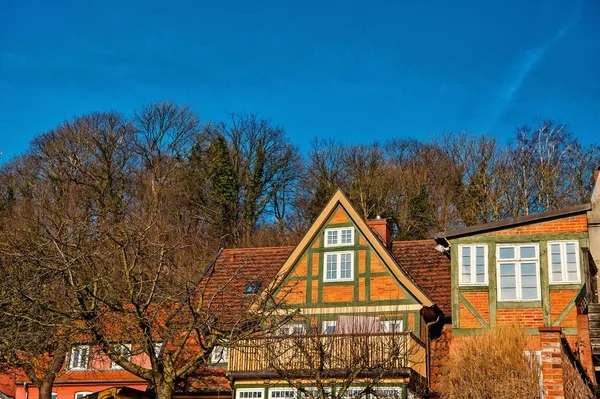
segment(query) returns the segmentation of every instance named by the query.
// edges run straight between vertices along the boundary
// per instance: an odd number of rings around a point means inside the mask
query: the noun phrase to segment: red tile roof
[[[450,259],[445,255],[439,252],[434,249],[437,244],[434,240],[416,240],[414,241],[396,241],[392,242],[392,253],[400,265],[406,270],[421,289],[430,297],[447,316],[451,316],[451,282]]]

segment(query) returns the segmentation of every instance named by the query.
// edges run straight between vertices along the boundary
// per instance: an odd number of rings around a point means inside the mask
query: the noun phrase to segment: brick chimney
[[[391,245],[391,230],[389,225],[386,219],[382,219],[379,215],[376,219],[371,219],[367,221],[367,225],[376,233],[384,245],[389,249]]]

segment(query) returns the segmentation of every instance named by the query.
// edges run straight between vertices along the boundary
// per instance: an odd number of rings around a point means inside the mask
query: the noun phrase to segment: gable
[[[287,303],[304,307],[352,306],[379,305],[406,305],[419,303],[415,297],[395,276],[390,269],[393,265],[387,265],[373,246],[350,217],[342,205],[338,203],[329,217],[319,228],[308,246],[293,265],[288,276],[278,291],[278,297]],[[333,269],[331,261],[341,254],[352,260],[351,278],[340,278],[340,270]],[[352,236],[352,244],[327,245],[326,234],[340,234],[343,232]],[[332,272],[336,272],[335,278],[331,278]],[[331,266],[328,274],[328,259]]]
[[[342,192],[338,190],[283,266],[271,285],[271,289],[278,287],[278,295],[285,296],[285,302],[306,306],[339,306],[343,304],[383,305],[388,304],[410,304],[418,307],[425,306],[433,306],[431,299],[422,291],[399,265],[388,250],[352,207]],[[325,233],[332,229],[353,229],[353,244],[328,246],[325,241]],[[339,262],[338,254],[344,262],[352,261],[352,279],[327,278],[328,263]],[[342,276],[347,278],[347,265],[341,267],[338,263],[335,277]]]

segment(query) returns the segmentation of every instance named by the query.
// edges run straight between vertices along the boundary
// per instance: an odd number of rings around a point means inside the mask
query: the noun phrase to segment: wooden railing
[[[267,373],[283,376],[295,375],[308,377],[317,369],[322,374],[328,374],[333,377],[336,373],[342,375],[348,372],[358,372],[364,376],[382,374],[389,376],[408,372],[411,369],[422,376],[426,376],[425,353],[425,345],[411,333],[404,333],[342,334],[326,334],[259,337],[244,341],[229,351],[229,374],[250,374],[261,375]]]

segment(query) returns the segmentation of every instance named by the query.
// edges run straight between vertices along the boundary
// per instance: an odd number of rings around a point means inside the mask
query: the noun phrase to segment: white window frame
[[[240,388],[236,389],[236,399],[263,399],[264,397],[264,388]],[[250,396],[246,398],[242,398],[240,394],[242,393],[258,393],[259,395],[254,396],[250,395]]]
[[[540,262],[539,243],[517,243],[513,244],[496,244],[496,265],[498,302],[533,302],[541,300]],[[521,298],[522,294],[521,267],[521,263],[535,263],[537,292],[537,296],[535,299],[531,298],[525,299]],[[516,297],[515,299],[506,299],[502,298],[501,275],[501,269],[500,265],[504,263],[515,263]],[[515,258],[509,259],[500,259],[500,248],[515,247]],[[535,258],[520,258],[520,247],[535,247]]]
[[[381,386],[379,387],[375,387],[374,386],[373,391],[378,392],[383,395],[386,395],[389,398],[398,398],[398,399],[403,397],[404,390],[402,387],[396,386],[391,386],[389,387],[385,386]],[[398,395],[388,396],[387,395],[387,393],[383,393],[386,391],[392,391]]]
[[[74,399],[79,399],[92,394],[94,392],[86,391],[79,391],[81,392],[76,392],[74,395]]]
[[[349,281],[354,281],[354,251],[341,251],[339,252],[328,252],[324,253],[323,258],[323,282]],[[341,261],[342,255],[350,255],[350,261],[351,265],[350,270],[350,277],[341,278]],[[327,278],[327,257],[331,255],[336,255],[336,278]]]
[[[71,348],[69,363],[69,370],[87,370],[89,365],[90,351],[90,345],[76,345]],[[85,364],[81,366],[81,361],[75,365],[74,362],[75,357],[74,354],[76,351],[79,352],[85,348],[86,352],[85,359]],[[81,353],[77,356],[81,359]]]
[[[576,240],[561,240],[559,241],[549,241],[547,245],[548,271],[550,284],[579,284],[581,281],[581,276],[580,269],[581,271],[580,255],[579,242]],[[577,281],[567,281],[567,270],[566,247],[567,244],[575,244],[575,249],[576,263],[577,277]],[[556,244],[560,245],[561,265],[561,272],[562,280],[558,281],[553,280],[554,276],[552,268],[552,258],[551,245]]]
[[[120,348],[124,348],[127,350],[128,354],[129,355],[125,356],[121,353],[120,357],[121,356],[126,358],[126,360],[130,361],[131,359],[132,352],[131,351],[131,344],[124,344],[117,346]],[[122,367],[115,362],[111,360],[111,369],[122,369]]]
[[[382,332],[387,333],[396,333],[403,332],[404,330],[403,320],[386,320],[381,322],[381,328]]]
[[[283,387],[276,387],[272,388],[268,388],[268,398],[271,399],[296,399],[297,397],[297,389],[295,388]],[[282,392],[290,392],[293,394],[288,396],[288,395],[274,397],[273,398],[272,393],[277,391]]]
[[[324,234],[324,247],[333,247],[350,246],[354,245],[354,241],[355,231],[354,227],[343,227],[341,228],[333,228],[325,229]],[[342,231],[351,231],[351,237],[350,242],[344,243],[341,242],[342,238]],[[337,241],[334,243],[328,243],[328,232],[337,232]]]
[[[211,353],[211,363],[214,364],[227,364],[228,362],[228,348],[224,346],[220,345],[215,345]]]
[[[296,335],[305,334],[306,332],[306,327],[304,324],[300,323],[288,323],[290,324],[285,324],[279,327],[277,331],[278,335]]]
[[[334,321],[323,321],[322,324],[322,333],[325,334],[335,334],[335,329],[337,326],[337,321],[333,320]],[[332,326],[334,327],[334,331],[332,333],[328,333],[328,328],[330,327]]]
[[[459,256],[458,255],[459,271],[458,270],[459,277],[459,285],[464,286],[485,286],[489,284],[488,261],[488,248],[487,244],[462,244],[458,246],[458,250]],[[484,251],[484,282],[477,282],[476,279],[477,276],[476,271],[476,255],[477,247],[483,247]],[[470,256],[470,282],[463,281],[463,248],[468,248],[466,247],[470,248],[471,255]]]

